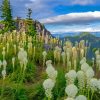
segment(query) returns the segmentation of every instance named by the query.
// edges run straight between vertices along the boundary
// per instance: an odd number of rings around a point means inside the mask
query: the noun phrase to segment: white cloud
[[[64,29],[52,30],[51,33],[62,33],[75,32],[100,32],[100,29],[93,29],[95,28],[87,27],[89,28],[80,29],[82,28],[78,29],[79,28],[73,29],[74,28],[70,29]]]
[[[78,5],[83,5],[94,4],[95,0],[74,0],[70,3],[73,5],[80,4]]]
[[[59,15],[57,16],[44,19],[42,19],[39,21],[45,24],[87,24],[91,22],[93,22],[100,21],[100,11],[94,11],[96,12],[91,12],[77,13],[71,13],[63,15]]]
[[[100,23],[92,23],[94,24],[86,25],[46,25],[46,27],[52,34],[59,33],[68,33],[73,32],[73,33],[77,32],[75,33],[80,32],[100,32]]]
[[[48,4],[50,2],[46,0],[30,0],[30,3],[25,4],[26,9],[27,8],[31,8],[33,11],[33,15],[36,19],[45,18],[49,16],[54,15],[54,13],[52,9],[51,11],[52,8],[53,7]]]

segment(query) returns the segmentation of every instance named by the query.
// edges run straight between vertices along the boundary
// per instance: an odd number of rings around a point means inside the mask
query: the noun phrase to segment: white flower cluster
[[[3,77],[3,81],[5,79],[6,75],[6,68],[7,64],[6,60],[3,60],[3,63],[0,59],[0,69],[2,65],[3,67],[3,69],[1,73]]]
[[[49,78],[44,81],[43,86],[44,87],[46,96],[50,99],[51,97],[52,99],[52,90],[55,84],[57,76],[57,72],[52,65],[52,61],[51,60],[47,60],[49,61],[46,61],[47,69],[46,67],[46,72]]]
[[[85,72],[89,69],[89,65],[85,62],[81,65],[81,69],[84,73]]]
[[[25,71],[28,61],[27,56],[27,52],[22,48],[20,48],[20,51],[18,53],[18,60],[20,61],[20,65],[22,69],[23,68],[23,66]]]
[[[83,89],[85,86],[85,73],[84,72],[80,70],[80,71],[77,72],[78,85],[79,89]]]
[[[64,99],[67,100],[76,100],[72,98],[66,98],[68,99]]]
[[[51,79],[46,79],[43,83],[43,88],[45,89],[45,93],[48,98],[52,98],[52,90],[55,84],[53,80]]]
[[[54,82],[56,80],[57,76],[57,72],[54,68],[51,63],[53,62],[50,60],[49,59],[46,63],[47,66],[46,71],[47,74],[49,78],[51,78]]]
[[[47,52],[45,51],[42,52],[43,58],[43,67],[45,65],[46,55],[47,57]]]
[[[6,51],[5,52],[5,47],[3,47],[2,56],[3,54],[3,61],[5,59]]]
[[[98,87],[98,80],[96,78],[92,78],[90,81],[90,87],[92,91],[96,91]]]
[[[87,100],[87,99],[84,95],[80,95],[76,97],[75,100]]]
[[[60,62],[61,54],[61,48],[57,46],[56,45],[54,52],[54,59],[58,61],[59,62]]]
[[[87,79],[88,78],[93,78],[94,76],[94,72],[92,68],[93,67],[89,67],[86,72]]]
[[[42,54],[44,58],[46,57],[47,53],[46,51],[43,51]]]
[[[91,88],[92,91],[96,91],[99,87],[98,83],[100,82],[95,78],[93,78],[95,74],[94,75],[94,71],[92,67],[91,67],[87,64],[85,59],[83,58],[80,63],[81,63],[81,69],[83,72],[85,76],[85,81],[82,77],[78,78],[78,82],[81,82],[79,80],[83,79],[83,81],[87,83],[85,83],[87,86],[87,88]],[[79,76],[80,75],[76,76],[79,77]],[[97,51],[96,53],[98,53]],[[82,73],[82,72],[81,71],[81,73]]]
[[[70,70],[69,72],[65,74],[66,82],[68,84],[74,84],[74,82],[77,76],[77,74],[75,70]]]
[[[74,98],[78,92],[78,88],[73,84],[68,85],[65,89],[65,91],[68,96],[69,97]]]
[[[32,51],[33,45],[32,47],[32,42],[28,42],[28,52],[31,56],[32,55]]]
[[[66,56],[65,52],[63,52],[61,53],[63,64],[64,66],[66,61]]]

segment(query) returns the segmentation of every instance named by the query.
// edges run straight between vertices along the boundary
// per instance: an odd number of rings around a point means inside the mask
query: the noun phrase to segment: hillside
[[[45,26],[38,21],[36,20],[31,20],[21,19],[17,18],[16,20],[17,28],[18,31],[27,31],[28,26],[31,22],[32,23],[34,27],[38,34],[43,35],[41,34],[47,35],[45,34],[50,35],[52,34],[45,28]]]
[[[32,24],[34,28],[38,34],[42,35],[42,34],[51,36],[51,33],[46,29],[44,25],[39,22],[40,21],[34,20],[22,19],[18,17],[19,18],[14,19],[15,25],[17,31],[22,32],[24,31],[27,32],[29,26],[28,25]],[[3,22],[4,21],[0,21],[0,30],[3,30],[5,26]]]
[[[77,41],[79,42],[80,40],[84,40],[89,42],[91,45],[89,52],[87,56],[90,58],[94,57],[93,56],[93,53],[92,52],[93,48],[100,48],[100,37],[97,37],[89,33],[83,33],[81,34],[76,36],[70,37],[72,36],[68,37],[66,37],[65,36],[65,40],[69,40],[74,43]],[[64,39],[64,38],[62,39],[63,41]]]

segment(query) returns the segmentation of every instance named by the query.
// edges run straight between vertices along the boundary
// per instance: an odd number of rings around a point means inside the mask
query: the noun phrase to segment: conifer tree
[[[5,24],[5,29],[8,31],[12,31],[14,28],[14,23],[12,15],[12,11],[10,3],[10,0],[4,0],[2,1],[1,10],[1,18],[4,20]]]

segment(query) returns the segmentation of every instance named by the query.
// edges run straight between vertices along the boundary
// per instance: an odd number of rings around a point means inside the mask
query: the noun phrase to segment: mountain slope
[[[77,41],[79,42],[79,41],[83,40],[88,41],[91,45],[90,49],[87,56],[90,58],[92,58],[94,54],[93,53],[93,49],[96,48],[100,48],[100,37],[97,37],[89,33],[85,34],[87,33],[83,33],[81,34],[73,37],[69,36],[71,37],[65,37],[65,40],[69,40],[74,43]],[[64,37],[62,40],[64,41]]]

